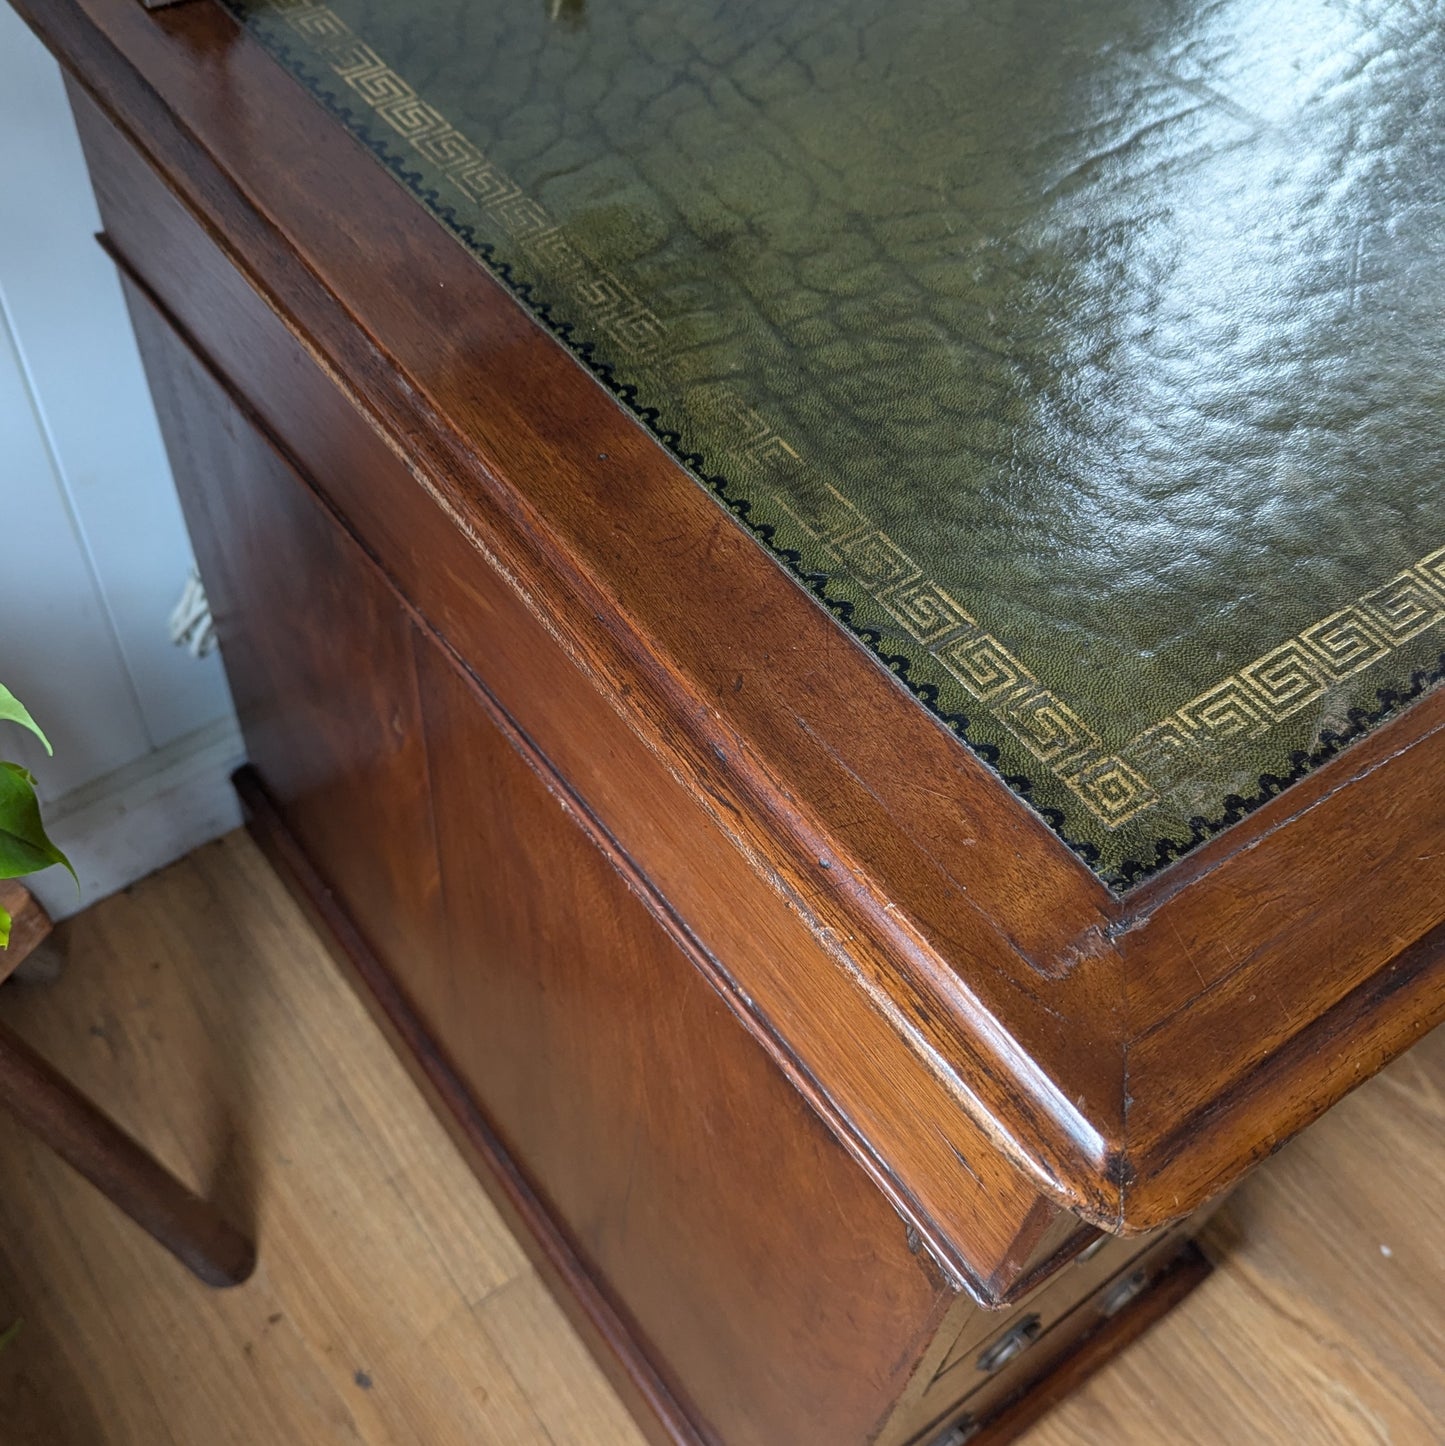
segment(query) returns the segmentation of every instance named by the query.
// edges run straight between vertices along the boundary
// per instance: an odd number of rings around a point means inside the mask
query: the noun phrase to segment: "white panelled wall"
[[[52,912],[61,917],[159,867],[239,821],[226,776],[242,751],[218,658],[197,660],[169,641],[168,620],[190,567],[190,551],[116,275],[93,238],[100,224],[57,67],[7,5],[0,5],[0,278],[0,678],[27,704],[55,746],[53,759],[13,726],[0,731],[0,757],[21,761],[37,775],[52,833],[77,864],[81,891],[56,869],[30,881]]]

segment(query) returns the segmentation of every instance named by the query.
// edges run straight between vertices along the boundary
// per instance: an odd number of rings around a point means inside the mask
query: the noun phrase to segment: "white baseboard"
[[[244,747],[235,719],[227,716],[56,800],[45,808],[47,830],[72,861],[80,880],[80,892],[63,869],[51,869],[25,881],[55,919],[67,917],[185,855],[193,849],[235,828],[242,821],[239,806],[228,777],[244,758]]]

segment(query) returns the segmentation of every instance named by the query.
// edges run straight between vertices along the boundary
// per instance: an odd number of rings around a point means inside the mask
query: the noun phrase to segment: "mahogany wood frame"
[[[238,350],[320,370],[371,426],[369,445],[426,504],[435,532],[415,540],[389,532],[383,503],[338,495],[326,499],[369,548],[430,631],[465,657],[475,643],[437,578],[506,628],[492,639],[516,677],[508,708],[608,821],[620,848],[697,932],[696,961],[945,1264],[987,1298],[1004,1299],[1027,1263],[1018,1241],[972,1237],[971,1187],[1024,1196],[1034,1188],[1108,1231],[1151,1230],[1190,1213],[1445,1016],[1445,870],[1428,867],[1445,825],[1445,692],[1436,691],[1194,853],[1123,897],[1113,896],[1013,793],[908,697],[440,228],[422,224],[413,202],[217,7],[196,3],[150,14],[129,0],[18,0],[20,8],[95,107],[155,168],[154,193],[106,197],[111,238],[137,276],[223,368]],[[632,799],[621,799],[548,725],[524,678],[527,648],[556,648],[575,670],[575,695],[633,771]],[[245,322],[218,269],[190,237],[197,224],[221,260],[267,301],[274,326]],[[326,418],[277,414],[261,419],[300,454]],[[700,823],[719,844],[707,859],[678,859],[676,833]],[[751,947],[723,915],[740,888],[757,899]],[[679,600],[707,596],[702,614]]]

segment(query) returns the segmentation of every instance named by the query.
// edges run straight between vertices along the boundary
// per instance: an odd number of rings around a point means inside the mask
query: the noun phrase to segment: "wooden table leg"
[[[255,1245],[230,1225],[212,1205],[187,1188],[65,1078],[4,1025],[0,1023],[0,1104],[80,1173],[206,1284],[223,1288],[246,1280],[255,1266]]]

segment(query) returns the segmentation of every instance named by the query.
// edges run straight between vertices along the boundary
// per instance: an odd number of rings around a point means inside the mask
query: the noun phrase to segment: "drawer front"
[[[1192,1227],[1184,1226],[1143,1239],[1099,1236],[1088,1248],[1059,1269],[1008,1312],[980,1312],[970,1320],[936,1370],[923,1399],[931,1406],[960,1400],[981,1387],[1014,1356],[1000,1353],[1010,1340],[1022,1343],[1042,1336],[1106,1282],[1155,1249],[1163,1238],[1185,1232]]]
[[[918,1378],[879,1440],[879,1446],[909,1446],[932,1439],[929,1433],[967,1407],[970,1417],[979,1418],[989,1402],[1014,1393],[1018,1380],[1035,1381],[1058,1355],[1091,1306],[1107,1299],[1114,1286],[1142,1272],[1142,1281],[1152,1280],[1202,1225],[1207,1212],[1152,1236],[1125,1238],[1099,1234],[1088,1247],[1051,1271],[1042,1283],[1007,1310],[959,1310],[943,1328],[923,1364]]]
[[[961,1446],[975,1438],[1010,1440],[1167,1310],[1203,1278],[1209,1268],[1192,1242],[1188,1225],[1164,1231],[1141,1251],[1139,1240],[1115,1242],[1133,1248],[1125,1265],[1094,1281],[1092,1290],[1046,1322],[1041,1311],[1026,1304],[1010,1313],[1011,1321],[970,1358],[971,1378],[956,1381],[953,1400],[938,1399],[931,1417],[921,1413],[911,1421],[904,1446]],[[1004,1413],[1022,1418],[996,1437],[987,1435],[989,1423]],[[1016,1336],[1017,1344],[1003,1352],[1011,1336]]]

